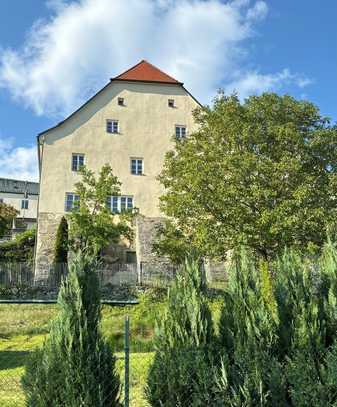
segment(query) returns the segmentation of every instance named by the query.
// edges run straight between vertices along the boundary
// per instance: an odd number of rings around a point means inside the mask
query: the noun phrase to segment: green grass
[[[21,386],[21,378],[24,372],[24,367],[26,359],[34,348],[42,345],[49,330],[50,322],[57,312],[57,305],[16,305],[0,304],[0,407],[23,407],[25,402]],[[102,331],[119,358],[123,358],[124,334],[124,323],[126,314],[130,319],[130,329],[131,333],[130,342],[130,404],[134,407],[143,407],[148,406],[143,395],[148,369],[153,357],[153,344],[155,321],[164,308],[164,295],[154,290],[140,296],[140,304],[133,306],[118,307],[102,306]],[[216,322],[219,318],[220,312],[220,300],[216,298],[209,302]],[[118,359],[117,364],[122,379],[124,372],[124,363],[123,359]]]

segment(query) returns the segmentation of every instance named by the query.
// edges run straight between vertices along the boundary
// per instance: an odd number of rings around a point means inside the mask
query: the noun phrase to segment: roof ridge
[[[118,75],[110,79],[110,81],[117,80],[148,82],[169,83],[183,85],[183,83],[179,81],[172,77],[156,66],[144,59],[142,60],[130,68]],[[142,74],[144,74],[144,70],[151,68],[152,72],[150,71],[148,79],[146,77],[142,77]],[[159,78],[150,78],[156,73]],[[127,77],[130,72],[131,77]],[[132,77],[132,75],[133,74],[136,76]],[[159,77],[162,76],[162,78]]]

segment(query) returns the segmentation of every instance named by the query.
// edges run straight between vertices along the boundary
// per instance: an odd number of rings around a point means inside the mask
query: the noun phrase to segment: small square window
[[[29,202],[28,199],[23,199],[21,202],[21,209],[23,209],[27,210],[29,206]]]
[[[168,99],[168,106],[172,108],[174,108],[175,107],[174,100],[175,99]]]
[[[177,139],[180,140],[184,139],[186,136],[186,126],[176,125],[175,128],[175,134]]]
[[[72,171],[78,172],[84,165],[84,155],[82,154],[73,154],[72,157]]]
[[[114,134],[119,133],[119,122],[116,120],[107,120],[106,129],[107,132],[110,133]]]
[[[143,173],[143,159],[137,158],[132,158],[131,161],[131,174],[136,175],[142,175]]]
[[[118,105],[120,106],[124,106],[124,98],[120,97],[118,99]]]

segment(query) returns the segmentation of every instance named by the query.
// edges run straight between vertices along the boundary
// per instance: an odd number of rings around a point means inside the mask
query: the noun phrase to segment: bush
[[[0,244],[0,262],[5,262],[10,263],[14,262],[27,263],[32,263],[34,255],[34,248],[36,236],[36,230],[37,229],[33,228],[21,233],[16,235],[14,240],[4,242]]]
[[[58,301],[60,311],[58,316],[52,323],[49,337],[42,348],[34,353],[26,368],[26,372],[23,378],[23,384],[27,397],[28,406],[36,407],[57,406],[75,407],[79,406],[88,407],[119,406],[120,382],[115,367],[115,359],[107,343],[103,340],[100,328],[100,320],[101,316],[97,274],[95,270],[97,263],[90,258],[78,255],[70,267],[68,278],[64,281],[60,290]]]
[[[234,260],[233,268],[230,273],[230,279],[225,295],[219,330],[218,348],[222,361],[221,369],[216,382],[218,391],[222,396],[224,406],[260,405],[267,406],[331,406],[337,404],[337,378],[336,374],[337,358],[337,249],[332,243],[328,242],[323,251],[321,258],[306,258],[288,249],[274,264],[258,263],[253,256],[244,252]]]
[[[213,384],[211,357],[211,345],[214,340],[213,324],[210,311],[206,303],[203,292],[205,288],[205,279],[197,260],[188,259],[183,267],[178,273],[172,286],[169,290],[166,310],[158,326],[156,334],[156,352],[154,360],[149,372],[146,391],[147,398],[152,406],[167,406],[208,405],[213,399],[212,389]]]
[[[63,264],[67,263],[68,257],[68,223],[65,217],[62,217],[57,231],[55,244],[54,263],[57,264]]]

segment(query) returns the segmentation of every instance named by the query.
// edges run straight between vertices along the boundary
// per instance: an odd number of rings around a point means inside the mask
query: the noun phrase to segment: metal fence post
[[[129,407],[129,316],[126,316],[125,319],[125,390],[124,405],[125,407]]]

